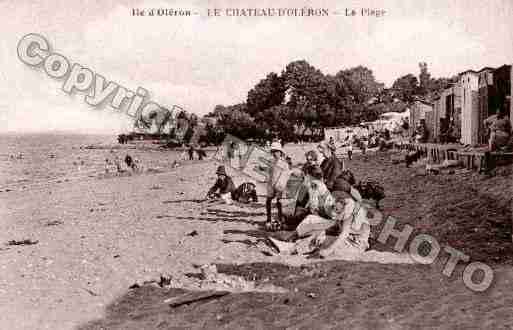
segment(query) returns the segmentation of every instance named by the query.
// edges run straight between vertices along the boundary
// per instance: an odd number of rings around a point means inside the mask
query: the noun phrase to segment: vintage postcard
[[[29,1],[0,0],[0,231],[0,329],[513,329],[511,282],[513,278],[513,180],[513,0],[462,0],[242,1],[228,0],[182,1],[137,0]]]

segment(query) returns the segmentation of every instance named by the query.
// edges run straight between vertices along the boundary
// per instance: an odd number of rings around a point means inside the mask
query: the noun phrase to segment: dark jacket
[[[243,203],[248,203],[249,201],[258,202],[258,196],[257,198],[256,188],[254,184],[249,182],[246,182],[242,184],[236,189],[231,193],[232,197],[232,199]]]
[[[217,192],[217,190],[219,190],[218,194],[225,194],[229,192],[231,192],[235,190],[235,186],[230,176],[225,176],[224,179],[218,178],[215,183],[210,189],[207,194],[210,195]]]
[[[342,165],[335,155],[332,155],[330,158],[324,159],[320,166],[322,170],[323,174],[323,178],[326,185],[329,190],[332,192],[337,180],[342,173]]]

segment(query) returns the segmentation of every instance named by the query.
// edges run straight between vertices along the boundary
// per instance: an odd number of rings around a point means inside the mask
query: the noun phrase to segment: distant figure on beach
[[[130,168],[133,171],[138,171],[139,169],[139,162],[138,160],[131,157],[131,156],[127,154],[125,158],[125,163],[129,169]]]
[[[189,160],[194,160],[194,148],[191,144],[188,149]]]
[[[177,160],[174,160],[171,165],[172,168],[175,168],[181,165],[180,164]]]
[[[225,168],[222,164],[217,169],[216,173],[217,177],[215,184],[211,187],[207,193],[207,199],[221,199],[228,204],[232,204],[231,193],[235,190],[235,186],[231,177],[227,175]]]
[[[198,156],[198,159],[201,160],[207,156],[204,150],[200,147],[201,148],[196,149],[196,152]]]
[[[109,173],[110,171],[111,163],[109,159],[107,157],[105,160],[105,173]]]
[[[131,156],[127,154],[125,157],[125,164],[128,166],[126,167],[132,168],[134,164],[133,160]]]

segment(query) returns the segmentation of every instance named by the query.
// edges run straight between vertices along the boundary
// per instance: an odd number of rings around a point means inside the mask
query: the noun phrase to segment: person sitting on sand
[[[129,168],[134,172],[139,170],[139,162],[138,160],[133,158],[129,155],[127,154],[125,158],[125,162],[128,168]]]
[[[308,190],[310,185],[309,180],[309,175],[311,174],[311,170],[316,166],[318,166],[318,155],[313,149],[305,153],[306,162],[303,166],[301,171],[303,175],[303,183],[299,189],[296,196],[296,200],[294,212],[293,217],[296,220],[291,222],[295,223],[299,219],[303,219],[308,213],[306,206],[309,197],[308,194]]]
[[[134,165],[134,164],[133,160],[131,156],[127,154],[125,157],[125,164],[126,164],[128,168],[132,168]]]
[[[244,182],[231,193],[231,196],[232,200],[247,204],[251,201],[256,202],[254,203],[258,202],[258,199],[255,184],[250,182]]]
[[[329,218],[316,215],[309,215],[299,224],[293,236],[287,241],[278,240],[273,238],[268,238],[269,242],[282,254],[308,254],[318,251],[321,257],[327,257],[341,256],[349,254],[359,254],[364,252],[369,248],[370,226],[369,218],[372,218],[372,214],[368,210],[362,203],[361,197],[356,190],[352,189],[350,193],[338,191],[333,194],[331,200],[325,200],[323,207],[327,213],[331,213]],[[329,246],[327,236],[333,234],[338,235],[334,241]]]
[[[349,189],[347,182],[341,177],[341,175],[345,167],[343,163],[335,156],[334,149],[327,145],[320,144],[318,147],[324,157],[324,159],[320,166],[322,170],[323,174],[324,181],[329,190],[333,192],[334,191],[339,190],[348,191]]]
[[[231,177],[227,175],[224,165],[220,165],[217,169],[216,173],[218,178],[213,186],[209,190],[207,194],[207,199],[220,199],[224,200],[227,204],[231,204],[231,193],[235,190],[235,186]]]
[[[180,164],[177,160],[174,160],[171,165],[171,168],[175,168],[181,165]]]

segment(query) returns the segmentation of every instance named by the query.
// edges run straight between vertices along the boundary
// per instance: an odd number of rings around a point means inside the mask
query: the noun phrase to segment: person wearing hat
[[[266,214],[267,219],[265,227],[269,230],[277,230],[282,222],[282,205],[281,200],[285,187],[282,182],[286,183],[285,176],[289,170],[289,166],[285,160],[285,154],[281,145],[279,142],[273,142],[270,148],[271,154],[273,158],[267,182]],[[278,219],[273,222],[272,215],[272,200],[276,198],[276,205],[278,212]]]
[[[302,168],[302,173],[304,176],[303,184],[299,190],[296,199],[296,208],[295,206],[294,216],[303,213],[305,207],[308,200],[308,189],[309,185],[308,180],[308,175],[314,166],[318,165],[318,155],[313,149],[305,153],[306,162]]]
[[[381,222],[383,215],[364,200],[362,198],[356,189],[352,188],[350,193],[340,192],[334,193],[337,200],[336,207],[338,228],[340,233],[333,243],[324,249],[320,250],[320,255],[325,258],[330,257],[353,255],[361,254],[369,249],[370,228],[371,224]],[[321,243],[325,241],[325,234],[316,239]]]
[[[218,178],[213,186],[209,190],[207,194],[207,199],[214,199],[221,198],[229,204],[231,203],[231,193],[235,190],[235,186],[231,177],[227,175],[224,165],[220,165],[217,169],[216,173]]]
[[[320,144],[318,148],[323,156],[324,158],[320,166],[322,170],[323,174],[323,178],[326,185],[330,191],[341,190],[347,190],[347,186],[343,180],[341,176],[345,167],[343,162],[342,162],[336,157],[334,148],[327,145]]]

